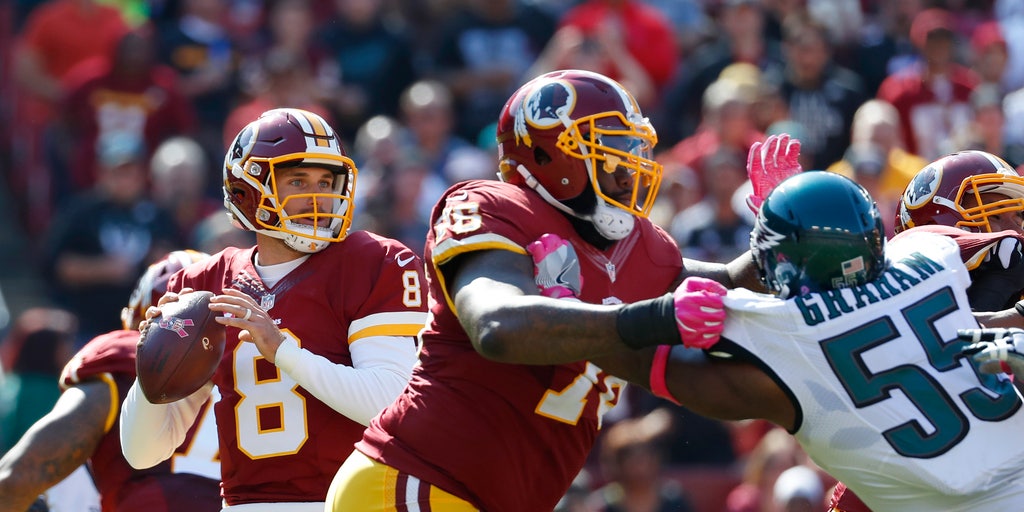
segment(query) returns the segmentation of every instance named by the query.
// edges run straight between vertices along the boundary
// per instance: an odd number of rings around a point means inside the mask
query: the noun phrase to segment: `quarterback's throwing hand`
[[[802,172],[802,168],[798,160],[800,152],[800,141],[784,133],[767,137],[764,142],[755,142],[750,148],[748,153],[747,168],[748,175],[753,187],[753,193],[747,196],[746,200],[748,207],[756,214],[768,193],[786,178]]]
[[[727,293],[727,289],[716,281],[699,277],[689,277],[676,289],[673,296],[676,320],[681,340],[686,347],[706,349],[716,344],[724,327],[725,313],[722,297]]]
[[[543,235],[537,240],[528,245],[527,250],[531,255],[534,261],[535,281],[541,295],[554,298],[577,297],[582,289],[582,279],[579,261],[573,246],[567,241],[557,235],[548,233]]]
[[[1006,329],[1002,328],[991,328],[987,329],[968,329],[958,330],[958,340],[970,342],[961,352],[970,356],[982,372],[987,374],[1008,373],[1024,377],[1024,330],[1017,328]]]

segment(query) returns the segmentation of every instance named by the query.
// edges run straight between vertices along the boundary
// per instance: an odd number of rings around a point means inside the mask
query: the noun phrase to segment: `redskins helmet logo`
[[[233,170],[237,168],[236,166],[248,158],[255,144],[256,138],[256,131],[251,124],[241,131],[235,139],[228,154],[228,159],[225,163],[227,168]]]
[[[576,103],[576,97],[575,90],[568,81],[556,80],[544,84],[539,87],[533,89],[525,99],[515,118],[515,136],[527,146],[533,145],[526,127],[528,125],[536,128],[547,129],[570,124],[571,115]]]
[[[935,194],[941,181],[941,172],[933,166],[929,166],[915,176],[909,184],[905,193],[904,202],[908,208],[913,209],[917,208],[929,202]]]

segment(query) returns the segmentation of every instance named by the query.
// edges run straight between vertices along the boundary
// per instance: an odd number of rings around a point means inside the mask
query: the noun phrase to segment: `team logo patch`
[[[904,196],[904,202],[908,208],[915,209],[925,204],[930,201],[937,191],[942,178],[942,174],[940,170],[933,166],[928,166],[914,177],[908,186]]]
[[[523,141],[528,145],[532,145],[526,127],[529,125],[537,128],[546,129],[564,125],[566,120],[571,118],[571,114],[576,104],[576,94],[574,88],[567,81],[553,81],[531,91],[516,114],[515,125],[515,133],[518,139]]]
[[[256,132],[253,127],[248,126],[241,131],[231,145],[225,165],[230,170],[238,169],[237,165],[248,158],[255,144],[256,136]]]
[[[175,317],[171,317],[169,318],[161,318],[158,324],[159,328],[175,332],[180,338],[184,338],[188,336],[188,333],[185,327],[190,327],[195,325],[192,319],[182,319]]]

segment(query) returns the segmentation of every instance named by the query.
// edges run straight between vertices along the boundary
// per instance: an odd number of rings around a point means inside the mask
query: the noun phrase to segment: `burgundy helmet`
[[[947,155],[929,164],[914,176],[900,197],[895,220],[895,232],[900,232],[911,227],[932,224],[951,226],[974,232],[992,232],[989,217],[1024,210],[1024,178],[1006,162],[999,157],[983,151],[969,150]],[[994,193],[1005,195],[1005,199],[989,202],[982,202],[981,193]],[[974,196],[977,206],[964,207],[964,199]]]
[[[611,239],[623,238],[632,227],[632,220],[623,234],[618,232],[603,217],[613,210],[644,218],[650,213],[662,178],[662,167],[651,158],[657,138],[654,128],[642,114],[634,98],[617,82],[600,74],[579,70],[561,70],[544,74],[526,83],[515,92],[503,107],[497,126],[500,176],[504,181],[526,185],[534,189],[549,203],[568,214],[593,222],[601,233]],[[629,201],[619,201],[602,192],[596,178],[598,172],[613,173],[621,167],[634,175],[634,189]],[[599,199],[595,212],[594,201],[572,201],[590,189]]]
[[[300,109],[280,108],[267,111],[240,131],[224,158],[224,183],[225,205],[233,216],[245,229],[281,239],[292,249],[307,253],[319,252],[330,243],[343,240],[351,224],[354,190],[357,171],[355,164],[347,155],[336,132],[320,115]],[[334,171],[335,179],[331,193],[298,194],[279,198],[275,176],[275,167],[313,164]],[[288,200],[315,199],[330,198],[333,211],[317,211],[290,216],[284,211]],[[299,217],[313,220],[312,225],[295,222]],[[330,218],[329,227],[319,227],[319,220]]]
[[[176,272],[192,264],[207,259],[210,255],[199,251],[191,250],[178,250],[169,253],[161,259],[151,264],[139,279],[129,299],[127,306],[122,309],[121,316],[123,328],[129,330],[134,330],[144,318],[146,310],[152,305],[156,305],[159,299],[166,293],[168,280]]]

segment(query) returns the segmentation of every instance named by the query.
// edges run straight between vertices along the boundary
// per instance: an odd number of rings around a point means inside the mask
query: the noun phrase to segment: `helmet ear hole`
[[[537,146],[534,150],[534,161],[539,165],[545,165],[549,163],[553,160],[547,152],[543,149]]]

